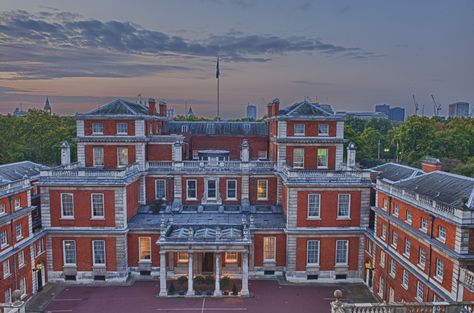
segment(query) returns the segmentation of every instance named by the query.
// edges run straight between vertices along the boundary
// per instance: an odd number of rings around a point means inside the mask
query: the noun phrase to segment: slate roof
[[[312,103],[306,100],[298,102],[286,108],[279,110],[279,115],[282,116],[333,116],[334,113],[330,105],[326,104]]]
[[[23,162],[12,163],[0,165],[0,183],[7,183],[23,179],[26,175],[29,179],[39,175],[41,170],[45,170],[50,167],[29,161],[21,161]]]
[[[122,99],[116,99],[88,112],[80,115],[134,115],[132,116],[141,115],[148,115],[148,109],[144,104],[136,103]]]
[[[268,128],[266,123],[262,122],[238,122],[216,121],[200,121],[196,122],[192,121],[169,121],[164,125],[163,134],[179,134],[186,133],[196,135],[243,135],[268,136]]]
[[[440,171],[435,171],[423,175],[395,183],[394,186],[400,188],[428,197],[438,202],[442,202],[455,207],[460,207],[464,204],[462,199],[468,199],[468,207],[474,209],[474,178],[467,177]]]
[[[377,178],[387,180],[393,182],[395,182],[424,174],[422,170],[412,167],[395,163],[386,163],[372,168],[369,170],[374,171],[379,173]]]

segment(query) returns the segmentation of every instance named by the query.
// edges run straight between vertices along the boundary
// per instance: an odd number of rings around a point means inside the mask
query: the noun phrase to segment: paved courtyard
[[[238,312],[259,313],[298,312],[302,313],[329,312],[329,303],[332,299],[332,294],[335,289],[342,289],[346,302],[370,302],[372,299],[367,289],[362,284],[342,284],[337,286],[333,285],[281,285],[276,281],[250,281],[250,290],[253,296],[249,298],[174,298],[164,299],[156,297],[159,287],[159,281],[151,281],[147,282],[136,282],[133,286],[103,287],[68,286],[51,301],[45,311],[53,313],[68,312],[80,313],[101,312],[127,313],[166,312],[192,313],[199,312]]]

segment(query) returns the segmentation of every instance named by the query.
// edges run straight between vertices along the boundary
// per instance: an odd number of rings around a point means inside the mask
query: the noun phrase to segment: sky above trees
[[[0,113],[10,112],[22,102],[24,109],[42,106],[45,97],[49,95],[54,111],[69,114],[86,111],[114,98],[156,97],[165,100],[181,115],[186,102],[201,116],[215,116],[216,89],[215,64],[217,55],[221,56],[221,111],[224,117],[242,117],[246,103],[255,103],[261,116],[267,102],[277,96],[285,105],[306,98],[331,103],[337,111],[372,110],[374,104],[383,102],[406,107],[409,113],[413,112],[412,93],[416,95],[428,115],[433,112],[430,94],[434,94],[438,102],[444,104],[444,115],[449,103],[462,100],[473,103],[474,63],[472,56],[474,45],[474,0],[446,1],[307,1],[196,0],[118,1],[3,0],[0,4]]]

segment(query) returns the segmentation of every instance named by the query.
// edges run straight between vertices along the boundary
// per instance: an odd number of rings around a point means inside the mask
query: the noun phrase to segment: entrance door
[[[214,260],[214,253],[206,252],[203,257],[202,270],[203,273],[212,273],[214,269],[213,258]]]
[[[36,271],[37,275],[37,291],[41,291],[43,286],[42,273],[42,269],[38,269],[40,270]]]

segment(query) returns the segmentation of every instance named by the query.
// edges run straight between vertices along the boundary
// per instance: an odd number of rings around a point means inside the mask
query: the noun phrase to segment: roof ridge
[[[4,167],[8,166],[17,165],[23,163],[29,163],[37,165],[41,165],[43,164],[36,163],[29,160],[22,160],[24,161],[19,161],[11,163],[0,164],[0,167]]]
[[[119,98],[118,100],[122,102],[120,103],[124,103],[122,104],[125,105],[129,112],[133,114],[134,114],[138,113],[136,112],[130,108],[130,107],[127,102],[129,101]]]
[[[445,171],[439,170],[435,170],[437,171],[433,171],[425,174],[434,174],[436,173],[440,174],[444,174],[458,178],[468,180],[474,182],[474,178],[472,177],[462,175]]]

